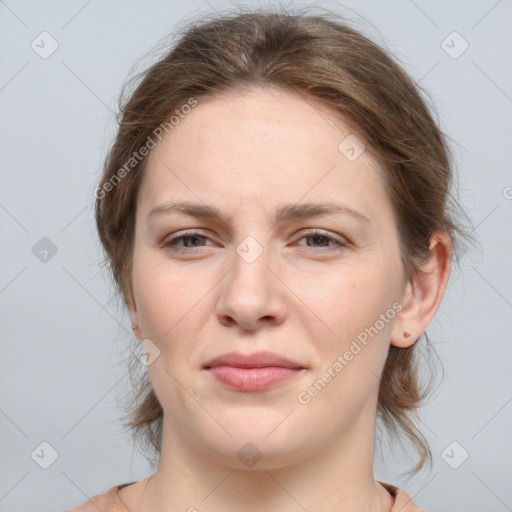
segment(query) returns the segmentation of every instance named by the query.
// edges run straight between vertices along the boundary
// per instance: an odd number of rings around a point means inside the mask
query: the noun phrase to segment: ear
[[[140,321],[136,306],[129,304],[128,307],[131,323],[130,327],[133,325],[139,325]],[[132,328],[132,330],[134,334],[139,340],[143,340],[143,337],[142,332],[140,326],[138,327]]]
[[[435,315],[440,305],[449,278],[451,267],[451,260],[453,247],[451,238],[447,232],[441,231],[433,234],[430,238],[429,250],[430,254],[429,260],[417,271],[415,277],[408,282],[402,301],[402,309],[396,317],[391,334],[391,345],[402,348],[412,346],[426,329]]]

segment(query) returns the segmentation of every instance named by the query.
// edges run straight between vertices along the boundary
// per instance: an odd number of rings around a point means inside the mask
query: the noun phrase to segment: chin
[[[201,432],[193,442],[194,446],[214,463],[223,465],[231,469],[246,469],[251,471],[276,469],[288,466],[296,462],[305,456],[307,449],[304,442],[306,438],[300,435],[300,428],[289,418],[283,422],[284,414],[278,417],[268,417],[265,421],[253,414],[246,415],[238,413],[237,418],[226,419],[221,423],[226,430],[220,427],[213,430],[209,424],[206,431]]]
[[[245,439],[236,439],[225,440],[218,444],[213,444],[211,439],[208,440],[203,453],[213,462],[233,470],[264,471],[279,469],[292,465],[298,461],[303,457],[299,451],[303,446],[302,442],[296,447],[296,443],[291,444],[284,441],[279,443],[263,440],[258,441],[250,437]]]

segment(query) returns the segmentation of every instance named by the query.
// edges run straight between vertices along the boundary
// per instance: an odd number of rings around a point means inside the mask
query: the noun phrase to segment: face
[[[134,320],[141,324],[141,338],[150,339],[149,352],[160,353],[148,367],[149,376],[173,435],[194,445],[203,454],[236,468],[241,465],[237,452],[249,441],[263,454],[259,467],[279,467],[374,430],[379,379],[389,347],[391,332],[405,289],[394,214],[378,165],[354,140],[351,128],[326,107],[284,90],[254,90],[243,93],[229,93],[201,102],[151,151],[138,197],[133,265]],[[248,356],[266,350],[293,363],[286,369],[274,360],[255,359],[266,368],[241,368],[239,361],[210,366],[211,359],[230,353]],[[185,203],[202,208],[171,208],[175,203]],[[337,206],[330,212],[304,205]]]

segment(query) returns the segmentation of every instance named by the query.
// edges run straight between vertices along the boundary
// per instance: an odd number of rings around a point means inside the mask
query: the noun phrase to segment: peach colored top
[[[119,499],[117,492],[120,489],[135,482],[124,484],[112,487],[104,494],[95,496],[77,508],[67,510],[64,512],[129,512]],[[412,500],[406,492],[392,485],[383,482],[379,482],[382,486],[386,488],[395,499],[391,512],[425,512],[412,502]]]

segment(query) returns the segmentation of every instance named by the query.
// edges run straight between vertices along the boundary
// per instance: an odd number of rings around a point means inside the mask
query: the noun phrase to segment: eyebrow
[[[347,215],[369,226],[373,225],[370,219],[356,210],[342,203],[332,201],[323,203],[311,203],[291,204],[285,205],[278,209],[275,218],[275,223],[280,223],[289,220],[301,219],[323,215]],[[218,208],[212,206],[192,203],[185,201],[183,202],[165,203],[154,208],[148,213],[148,220],[153,217],[160,214],[166,214],[179,213],[194,217],[214,219],[226,224],[226,221],[222,213]]]

